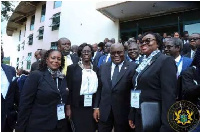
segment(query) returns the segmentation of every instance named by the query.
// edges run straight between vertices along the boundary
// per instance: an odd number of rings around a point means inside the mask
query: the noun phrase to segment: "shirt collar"
[[[179,61],[181,58],[180,54],[175,60],[176,62],[180,62]]]
[[[122,63],[118,64],[119,67],[123,65],[124,61]],[[116,67],[115,66],[117,65],[112,62],[112,66]]]

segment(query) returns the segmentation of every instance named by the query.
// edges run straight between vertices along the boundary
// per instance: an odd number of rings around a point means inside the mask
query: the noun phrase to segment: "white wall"
[[[116,42],[118,41],[119,29],[119,22],[114,22],[96,10],[96,1],[86,1],[88,2],[80,1],[75,1],[71,2],[67,1],[63,1],[61,11],[61,20],[59,32],[59,38],[64,37],[66,37],[71,40],[72,45],[74,44],[79,45],[83,43],[84,42],[90,43],[90,44],[102,42],[105,38],[115,38]]]

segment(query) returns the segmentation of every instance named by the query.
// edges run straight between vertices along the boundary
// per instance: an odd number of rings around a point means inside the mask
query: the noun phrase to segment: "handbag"
[[[156,102],[145,102],[141,103],[141,108],[142,124],[143,132],[159,132],[161,124],[161,108],[160,103]]]

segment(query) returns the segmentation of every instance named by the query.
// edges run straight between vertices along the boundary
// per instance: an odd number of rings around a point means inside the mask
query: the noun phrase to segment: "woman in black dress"
[[[96,126],[95,120],[93,118],[93,109],[92,104],[93,104],[98,85],[98,81],[96,72],[96,68],[92,66],[91,59],[94,53],[91,45],[84,43],[79,46],[78,51],[78,55],[81,59],[82,60],[77,63],[79,64],[73,64],[68,67],[67,72],[67,79],[69,91],[69,96],[71,111],[71,118],[74,123],[75,128],[77,132],[95,132]]]

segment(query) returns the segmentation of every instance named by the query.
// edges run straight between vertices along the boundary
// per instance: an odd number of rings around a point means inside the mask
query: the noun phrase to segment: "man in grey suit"
[[[94,115],[93,113],[94,119],[98,122],[99,122],[98,126],[99,132],[111,132],[114,126],[114,131],[117,132],[129,132],[130,130],[129,126],[128,125],[128,117],[130,105],[130,91],[132,87],[132,78],[135,72],[136,66],[136,64],[124,60],[124,49],[123,45],[119,44],[113,44],[111,47],[111,62],[108,62],[102,65],[98,73],[99,80],[99,84],[98,89],[96,94],[96,98],[94,104]]]

